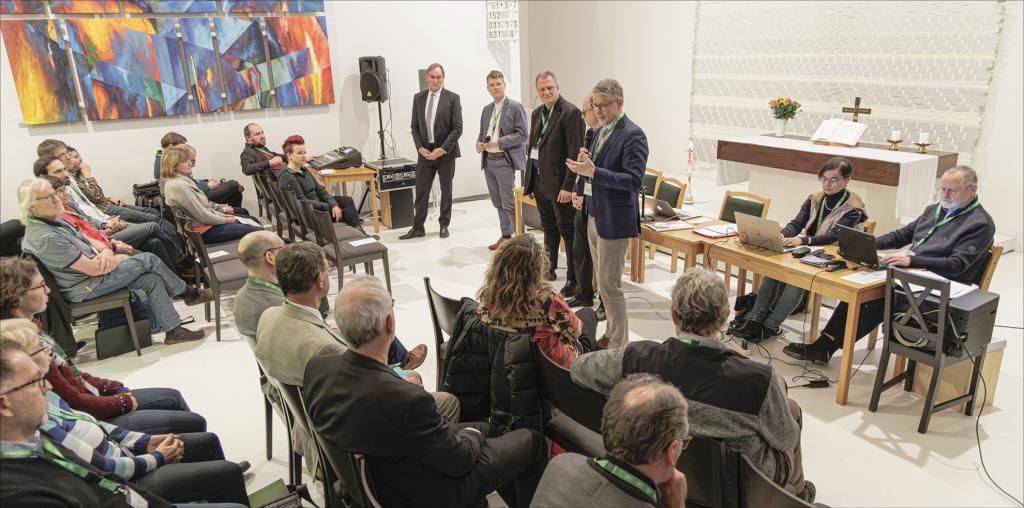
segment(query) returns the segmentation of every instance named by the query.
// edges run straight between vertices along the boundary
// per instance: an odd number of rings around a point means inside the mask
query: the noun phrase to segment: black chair
[[[265,373],[258,359],[256,359],[259,375],[259,381],[264,400],[266,455],[268,461],[272,459],[273,453],[272,439],[273,431],[273,420],[274,406],[279,406],[280,396],[277,392],[277,388],[270,382],[269,378]],[[247,343],[253,352],[255,352],[256,339],[239,333],[239,334]],[[291,451],[293,445],[290,432],[287,434],[289,450]],[[282,412],[282,420],[284,420],[283,411]]]
[[[294,444],[291,438],[292,431],[297,425],[299,429],[306,428],[304,413],[296,414],[289,397],[295,398],[295,393],[298,389],[292,386],[293,392],[289,393],[287,389],[290,385],[283,384],[271,376],[264,374],[268,383],[275,389],[280,396],[282,405],[281,409],[288,432],[288,444],[289,454],[288,461],[289,483],[298,485],[302,479],[302,455],[294,448]],[[265,371],[257,358],[257,363],[262,374]]]
[[[198,254],[190,243],[185,232],[188,228],[187,224],[189,219],[181,208],[169,205],[167,207],[174,220],[177,232],[185,249],[185,254],[192,259],[198,258]],[[231,241],[214,244],[205,244],[208,250],[212,255],[215,251],[217,255],[211,256],[210,261],[213,263],[220,263],[239,259],[238,248],[240,240]]]
[[[876,412],[881,393],[903,381],[905,392],[913,389],[914,376],[917,362],[932,367],[932,377],[919,425],[918,432],[923,434],[927,432],[931,417],[934,413],[966,402],[964,414],[971,417],[975,405],[978,385],[990,337],[986,340],[969,341],[962,345],[963,351],[957,350],[958,356],[951,355],[946,343],[947,331],[950,291],[950,281],[937,279],[890,267],[886,284],[884,331],[885,338],[869,406],[869,411]],[[938,387],[945,368],[968,359],[973,359],[973,368],[968,393],[937,404],[935,402]],[[884,381],[891,353],[902,356],[909,360],[907,369],[889,380]],[[924,288],[917,295],[912,291],[910,284]],[[932,314],[936,316],[933,320],[925,317]],[[938,298],[932,295],[933,290],[938,292]]]
[[[267,190],[271,191],[274,202],[280,206],[281,212],[278,213],[279,222],[283,219],[285,227],[282,228],[288,233],[289,240],[293,242],[296,241],[296,235],[300,238],[304,238],[306,232],[303,226],[299,222],[300,218],[297,210],[293,212],[290,207],[282,189],[276,182],[269,182],[267,186]],[[279,233],[279,236],[284,236]]]
[[[196,253],[199,261],[196,267],[197,276],[201,278],[199,286],[204,280],[214,292],[213,302],[215,311],[216,341],[221,341],[221,295],[225,286],[241,286],[248,277],[248,271],[241,261],[237,259],[216,263],[211,262],[206,246],[200,234],[186,228],[184,232],[189,243]],[[209,305],[207,305],[207,321],[209,321]]]
[[[537,343],[531,341],[531,350],[535,363],[538,367],[540,392],[543,400],[544,422],[544,435],[568,451],[579,453],[591,457],[600,457],[606,454],[600,428],[603,408],[606,402],[606,396],[579,386],[572,381],[568,370],[549,359],[540,349]]]
[[[315,242],[317,238],[314,229],[313,218],[307,213],[305,204],[308,200],[298,198],[294,191],[284,189],[280,189],[286,203],[285,204],[298,228],[296,232],[300,235],[302,240]]]
[[[131,292],[127,289],[123,289],[101,296],[78,302],[70,302],[64,298],[54,276],[40,260],[30,253],[29,256],[35,263],[46,284],[51,290],[49,298],[60,302],[58,305],[68,309],[71,324],[76,325],[79,318],[97,313],[104,310],[119,309],[123,310],[137,356],[141,356],[141,351],[138,332],[136,328],[136,322],[131,305]]]
[[[377,260],[382,260],[387,290],[391,292],[390,268],[387,248],[383,243],[376,241],[359,245],[352,245],[355,241],[369,237],[352,227],[333,223],[330,212],[315,210],[308,201],[304,204],[313,224],[317,242],[323,249],[327,258],[336,266],[337,270],[339,291],[344,284],[344,267],[363,263],[365,272],[369,275],[374,275],[373,262]],[[356,237],[352,237],[349,230],[360,234]],[[341,235],[348,235],[351,237],[343,239]]]
[[[814,508],[812,504],[787,491],[769,478],[755,465],[746,457],[740,457],[739,468],[740,508]],[[688,477],[688,485],[692,485],[692,480]]]
[[[429,277],[424,277],[424,284],[433,325],[435,340],[435,351],[437,362],[437,382],[439,387],[443,370],[443,362],[446,356],[447,343],[442,332],[450,338],[453,331],[458,313],[462,305],[462,301],[448,298],[434,291],[431,285]]]
[[[688,488],[686,506],[698,506],[712,508],[736,508],[739,502],[739,465],[741,458],[739,453],[729,449],[723,440],[711,438],[702,438],[694,437],[681,455],[675,467],[686,475]]]

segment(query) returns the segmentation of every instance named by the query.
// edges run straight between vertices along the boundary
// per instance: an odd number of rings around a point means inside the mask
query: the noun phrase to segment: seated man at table
[[[671,312],[677,335],[661,343],[645,340],[630,342],[625,347],[585,354],[577,358],[569,369],[574,383],[606,394],[624,377],[634,373],[657,374],[677,387],[688,401],[688,418],[691,436],[717,438],[748,458],[779,485],[808,502],[814,502],[815,485],[804,479],[800,441],[802,414],[799,405],[787,396],[785,380],[770,365],[757,362],[727,348],[715,339],[730,313],[727,289],[721,277],[701,267],[693,267],[679,277],[672,290]]]
[[[944,172],[940,187],[941,197],[938,203],[927,206],[921,216],[902,228],[876,238],[876,246],[879,250],[896,249],[911,246],[907,252],[884,255],[883,263],[892,266],[924,269],[951,280],[973,285],[986,268],[984,263],[993,245],[995,226],[992,218],[981,205],[977,192],[977,174],[971,167],[961,165]],[[817,340],[811,344],[789,344],[783,351],[792,358],[827,364],[835,352],[843,347],[848,305],[844,302],[838,305]],[[862,304],[856,329],[856,341],[879,326],[884,318],[884,298]]]
[[[829,245],[836,242],[838,226],[854,227],[866,220],[865,204],[857,194],[846,188],[852,176],[854,168],[848,158],[836,157],[826,162],[817,173],[823,191],[811,194],[804,202],[795,218],[782,229],[783,245],[788,247]],[[731,325],[728,334],[758,343],[781,334],[783,321],[797,309],[808,293],[804,289],[767,277],[762,282],[753,306],[745,321]]]
[[[614,386],[602,411],[601,434],[607,455],[600,458],[591,458],[575,453],[561,453],[547,465],[530,508],[592,507],[625,508],[684,508],[686,499],[687,480],[684,474],[676,469],[676,464],[690,440],[687,418],[687,402],[677,388],[650,374],[634,374]]]

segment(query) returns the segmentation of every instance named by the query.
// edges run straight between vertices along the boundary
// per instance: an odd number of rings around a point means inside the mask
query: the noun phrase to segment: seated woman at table
[[[478,304],[477,313],[481,320],[488,325],[512,328],[521,333],[529,333],[548,358],[566,368],[579,355],[596,350],[595,338],[597,315],[592,308],[585,307],[574,313],[561,295],[550,286],[543,276],[547,271],[547,256],[544,246],[537,242],[531,234],[516,236],[502,243],[495,252],[484,278],[484,283],[477,295]]]
[[[360,219],[353,198],[346,196],[331,196],[310,172],[306,165],[306,151],[304,145],[304,139],[298,135],[293,135],[288,137],[283,145],[283,151],[287,160],[287,165],[278,176],[278,184],[282,190],[289,190],[295,193],[298,199],[305,199],[310,201],[315,209],[321,211],[330,211],[333,222],[343,222],[348,225],[362,230]]]
[[[826,162],[817,173],[823,191],[811,194],[804,202],[795,218],[782,229],[783,245],[787,247],[828,245],[836,242],[838,225],[853,227],[864,222],[867,217],[863,200],[855,193],[846,189],[854,170],[851,161],[841,157],[835,157]],[[762,280],[755,303],[745,322],[732,324],[729,329],[728,334],[756,343],[781,334],[783,321],[797,309],[805,295],[803,289],[767,277]]]
[[[211,202],[190,177],[196,163],[196,153],[194,148],[183,144],[168,149],[163,155],[161,161],[161,175],[164,180],[163,193],[167,204],[178,208],[188,218],[187,227],[200,234],[205,243],[212,244],[221,243],[240,239],[250,232],[263,230],[261,227],[241,223],[238,218],[246,213],[244,209],[235,209],[228,205],[217,205]]]

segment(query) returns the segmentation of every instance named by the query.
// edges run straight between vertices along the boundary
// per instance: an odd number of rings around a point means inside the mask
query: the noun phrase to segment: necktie
[[[426,121],[428,132],[428,142],[432,144],[434,143],[433,115],[434,111],[435,93],[428,93],[429,96],[428,105],[426,112]]]
[[[607,139],[610,135],[612,129],[605,125],[601,130],[600,134],[599,134],[597,142],[595,146],[595,151],[598,147],[602,147],[603,144]]]

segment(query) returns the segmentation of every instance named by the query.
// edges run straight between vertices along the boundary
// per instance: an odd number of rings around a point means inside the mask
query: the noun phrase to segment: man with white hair
[[[131,256],[116,253],[100,242],[86,237],[59,215],[64,211],[61,200],[47,180],[37,178],[23,181],[18,189],[21,220],[26,227],[22,247],[25,252],[34,255],[53,275],[64,297],[69,301],[78,302],[106,295],[122,289],[144,294],[152,311],[156,327],[166,333],[164,344],[170,344],[201,339],[206,335],[203,330],[192,331],[182,326],[182,319],[174,307],[172,298],[182,294],[187,305],[196,305],[213,299],[212,290],[188,286],[165,266],[155,254],[142,252]]]
[[[570,369],[572,380],[577,384],[606,394],[623,378],[635,373],[656,374],[677,387],[687,399],[690,432],[693,436],[718,438],[748,458],[778,484],[809,502],[813,502],[816,492],[813,483],[804,480],[800,445],[801,411],[796,402],[787,397],[785,380],[770,365],[754,361],[722,345],[717,339],[730,313],[727,289],[721,277],[701,267],[694,267],[682,274],[672,289],[671,312],[677,335],[660,343],[647,340],[635,341],[623,348],[594,352],[577,357]]]
[[[926,207],[921,216],[901,228],[876,238],[876,248],[880,250],[910,248],[905,252],[885,255],[881,261],[889,266],[925,269],[951,280],[967,284],[976,284],[984,272],[994,240],[995,227],[993,219],[981,205],[977,192],[978,176],[970,166],[961,165],[944,172],[940,185],[940,201]],[[848,309],[848,304],[842,301],[835,309],[819,338],[812,344],[789,344],[783,349],[786,354],[799,360],[806,360],[827,365],[835,351],[842,349]],[[861,305],[855,340],[862,338],[880,325],[884,318],[884,298]]]
[[[454,425],[443,420],[433,399],[422,390],[401,379],[401,375],[386,364],[387,352],[396,328],[393,299],[379,279],[364,277],[347,283],[338,295],[336,317],[341,333],[351,347],[345,354],[315,357],[306,369],[303,391],[313,426],[328,445],[327,454],[355,453],[364,454],[383,506],[480,506],[489,493],[497,489],[509,506],[515,508],[528,506],[539,478],[544,448],[542,435],[531,429],[519,429],[489,440],[477,429],[464,424]]]

